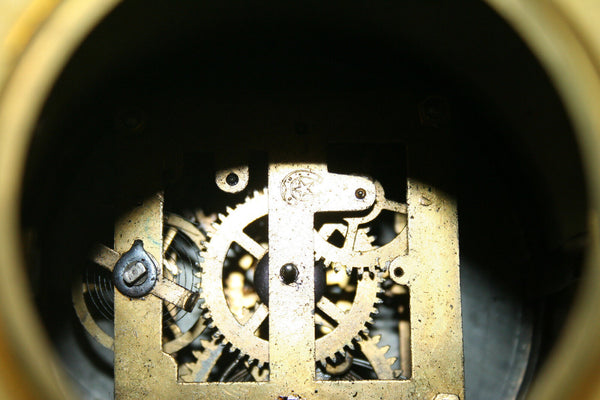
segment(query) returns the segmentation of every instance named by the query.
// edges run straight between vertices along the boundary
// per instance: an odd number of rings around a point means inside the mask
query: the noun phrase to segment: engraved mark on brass
[[[281,184],[281,196],[288,204],[293,205],[303,202],[309,202],[314,196],[318,195],[317,186],[322,180],[318,174],[308,170],[299,170],[291,172],[285,176]]]

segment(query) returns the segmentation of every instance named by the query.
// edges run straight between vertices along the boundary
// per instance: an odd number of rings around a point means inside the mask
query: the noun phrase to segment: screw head
[[[282,280],[284,283],[289,285],[293,283],[297,280],[298,276],[299,273],[297,268],[294,264],[290,263],[288,263],[283,266],[280,270],[280,276]]]
[[[134,263],[129,264],[125,269],[123,273],[123,280],[127,286],[132,286],[138,284],[136,283],[141,283],[142,278],[146,276],[148,271],[145,266],[142,262],[139,261]]]
[[[239,179],[238,175],[233,172],[232,172],[228,174],[226,178],[226,181],[229,186],[234,186],[238,184],[239,180]]]
[[[355,197],[358,199],[364,199],[366,196],[366,190],[362,188],[360,188],[355,191]]]

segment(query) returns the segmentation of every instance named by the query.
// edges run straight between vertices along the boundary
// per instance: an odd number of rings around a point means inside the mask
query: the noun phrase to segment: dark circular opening
[[[237,185],[239,181],[239,179],[238,175],[232,172],[228,174],[226,178],[226,181],[228,185],[233,186]]]

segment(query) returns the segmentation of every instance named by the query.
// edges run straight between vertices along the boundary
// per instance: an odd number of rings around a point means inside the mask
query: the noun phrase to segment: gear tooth
[[[394,364],[397,360],[397,358],[395,357],[390,357],[392,358],[388,358],[387,360],[390,366]]]
[[[382,299],[378,298],[377,299],[375,302],[377,304],[382,304],[384,301]]]
[[[220,226],[221,225],[217,222],[212,222],[210,225],[215,231],[216,232]]]
[[[209,255],[207,251],[201,251],[200,254],[201,257],[206,260],[208,257],[209,259]]]
[[[219,212],[217,216],[219,220],[219,221],[223,222],[226,218],[226,216],[224,214],[220,213]]]
[[[381,335],[377,335],[373,337],[372,338],[373,343],[378,344],[380,341],[382,336]]]
[[[226,207],[226,212],[228,215],[232,213],[235,210],[229,206]]]
[[[391,346],[387,345],[385,346],[384,346],[380,348],[382,353],[382,354],[386,354],[389,351],[390,347]]]
[[[257,190],[254,190],[253,193],[253,197],[258,197],[260,194],[261,193]]]
[[[355,344],[352,342],[350,342],[346,347],[350,350],[355,350]]]
[[[206,223],[204,226],[205,229],[207,233],[211,233],[209,234],[214,235],[216,232],[212,225],[216,222],[212,221],[214,222]]]

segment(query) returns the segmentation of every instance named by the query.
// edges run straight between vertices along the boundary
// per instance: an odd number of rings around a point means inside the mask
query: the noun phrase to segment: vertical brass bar
[[[441,144],[434,146],[417,145],[409,148],[409,175],[407,192],[409,249],[408,256],[414,270],[403,279],[410,280],[410,307],[411,351],[413,360],[412,377],[418,383],[435,385],[437,393],[449,393],[464,399],[464,379],[461,300],[459,275],[458,230],[457,204],[453,193],[454,163],[451,146]]]
[[[270,381],[281,386],[283,391],[292,390],[294,382],[305,382],[314,380],[315,370],[314,287],[314,261],[313,212],[311,208],[301,202],[294,204],[287,203],[282,194],[282,183],[288,174],[300,170],[314,170],[322,167],[311,164],[303,165],[278,163],[270,164],[268,176],[269,196],[269,334]],[[298,270],[298,278],[294,284],[285,284],[280,277],[280,269],[287,263],[293,263]]]
[[[153,387],[160,386],[159,380],[168,378],[173,382],[176,378],[174,361],[162,352],[162,300],[152,294],[139,299],[130,299],[115,289],[115,355],[114,364],[115,386],[115,396],[118,400],[140,398],[140,387],[144,387],[144,391],[148,391]],[[142,204],[125,213],[115,223],[115,250],[121,253],[128,251],[136,239],[142,239],[145,250],[157,260],[162,260],[162,238],[163,220],[162,216],[163,200],[162,194],[154,194],[144,200]],[[155,369],[161,373],[152,372]]]

